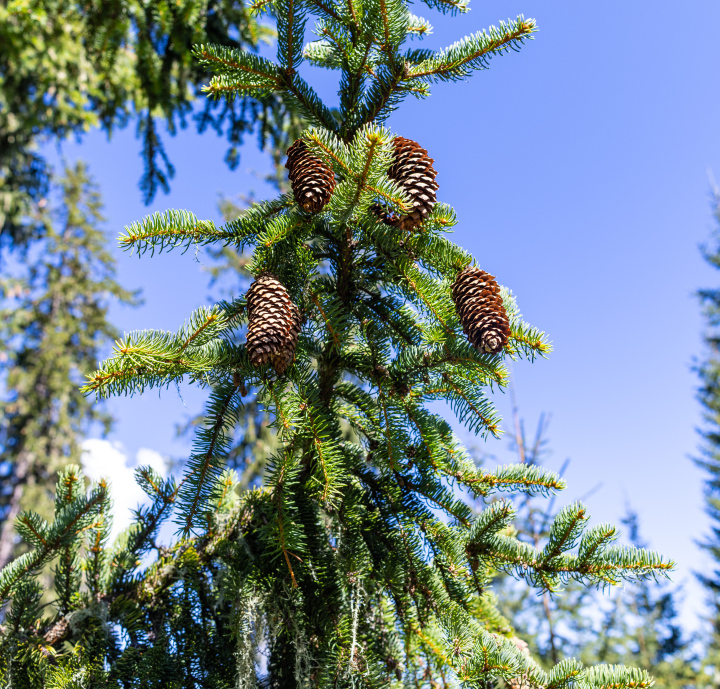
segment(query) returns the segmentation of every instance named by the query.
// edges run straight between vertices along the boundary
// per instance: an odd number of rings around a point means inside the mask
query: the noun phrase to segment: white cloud
[[[86,439],[82,444],[82,464],[84,473],[93,482],[105,477],[109,481],[113,505],[113,524],[110,537],[110,544],[131,523],[132,517],[131,510],[136,509],[139,504],[149,504],[149,498],[135,482],[134,469],[138,466],[150,466],[164,478],[167,474],[167,465],[162,456],[156,451],[144,447],[138,451],[134,462],[130,463],[127,455],[122,451],[121,446],[102,439]]]

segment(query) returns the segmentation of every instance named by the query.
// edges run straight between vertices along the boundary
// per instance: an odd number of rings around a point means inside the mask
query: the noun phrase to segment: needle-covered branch
[[[251,53],[221,46],[198,45],[194,54],[215,75],[206,90],[211,96],[232,98],[237,94],[263,95],[277,92],[302,113],[308,122],[340,135],[344,141],[350,141],[361,128],[369,124],[383,122],[408,94],[423,98],[429,95],[428,82],[463,79],[473,70],[486,69],[492,56],[519,49],[535,30],[535,22],[521,16],[470,36],[435,54],[421,50],[401,51],[407,38],[422,38],[433,31],[428,21],[410,13],[403,0],[374,0],[365,4],[361,21],[352,1],[327,3],[316,0],[278,0],[256,3],[257,12],[271,8],[278,25],[278,64]],[[325,106],[311,87],[299,76],[297,69],[304,58],[316,65],[341,72],[340,107],[337,117]],[[320,39],[302,48],[301,42],[308,11],[319,16],[315,32]],[[452,14],[466,11],[467,3],[463,0],[434,0],[428,5]]]
[[[99,485],[93,487],[89,493],[84,492],[69,501],[60,500],[57,504],[54,523],[50,525],[33,512],[23,512],[17,517],[16,526],[19,534],[33,549],[0,570],[0,605],[4,604],[20,581],[35,573],[56,556],[65,547],[69,546],[86,531],[96,526],[99,513],[106,505],[108,490],[105,482],[101,481]],[[58,483],[61,493],[63,484],[77,479],[82,483],[82,476],[77,466],[71,465],[60,475]]]
[[[465,78],[474,70],[488,69],[491,57],[512,50],[519,50],[523,42],[532,36],[536,29],[534,20],[527,20],[521,15],[517,19],[499,23],[499,27],[492,26],[488,29],[472,35],[414,66],[407,71],[406,79],[421,79],[431,81],[453,81]]]
[[[496,567],[520,577],[541,590],[556,591],[562,583],[573,579],[583,583],[600,586],[615,585],[621,582],[667,575],[674,567],[674,563],[665,560],[656,553],[641,548],[609,546],[617,536],[614,529],[604,524],[585,531],[588,518],[586,508],[580,503],[574,503],[557,514],[551,525],[547,544],[542,551],[528,544],[503,534],[516,514],[511,502],[495,502],[479,516],[468,532],[466,550],[475,573],[489,566]]]
[[[93,393],[99,398],[122,394],[129,394],[156,387],[165,387],[187,375],[200,382],[209,381],[212,373],[233,366],[250,370],[245,352],[227,340],[223,334],[238,326],[242,304],[231,304],[198,309],[177,333],[162,331],[140,331],[129,334],[115,343],[112,356],[104,362],[100,369],[88,376],[88,381],[82,389],[87,393]]]
[[[192,452],[187,462],[184,481],[179,491],[177,523],[184,535],[190,534],[196,524],[200,523],[209,510],[220,486],[219,481],[223,468],[223,460],[229,450],[230,442],[230,433],[237,422],[240,408],[240,392],[231,379],[219,385],[212,392],[206,413],[204,426],[197,432]]]
[[[250,92],[265,93],[278,89],[281,82],[279,69],[274,63],[249,52],[225,46],[209,45],[199,45],[195,48],[194,53],[199,62],[207,67],[216,75],[206,89],[209,94],[217,96],[221,94],[231,97],[235,93],[246,91]]]
[[[171,210],[153,214],[125,228],[127,232],[119,237],[119,245],[124,249],[134,251],[140,256],[149,250],[153,256],[155,251],[160,252],[182,246],[186,252],[191,246],[200,246],[219,243],[223,245],[233,244],[240,250],[256,236],[272,220],[284,214],[292,203],[292,199],[286,196],[281,196],[274,201],[256,204],[240,217],[218,228],[213,221],[201,221],[191,212],[180,210]]]

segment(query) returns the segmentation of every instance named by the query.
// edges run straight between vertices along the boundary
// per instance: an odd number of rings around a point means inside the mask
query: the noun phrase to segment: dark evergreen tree
[[[0,236],[5,242],[22,244],[40,228],[31,222],[34,205],[48,194],[50,172],[38,146],[46,140],[80,136],[90,128],[99,127],[110,133],[132,121],[137,124],[145,167],[140,186],[147,202],[159,188],[166,190],[175,171],[165,152],[160,131],[163,122],[171,134],[194,118],[199,132],[211,129],[226,135],[230,146],[225,160],[234,168],[239,163],[239,147],[246,132],[257,131],[262,147],[286,148],[284,128],[298,119],[273,95],[250,97],[220,104],[208,101],[202,110],[194,109],[195,94],[208,77],[207,69],[191,57],[192,44],[205,41],[227,46],[255,49],[273,33],[254,19],[245,4],[238,0],[183,0],[169,3],[144,0],[92,0],[80,3],[67,0],[32,0],[0,3]]]
[[[141,467],[137,478],[153,500],[115,547],[107,547],[107,507],[102,483],[86,495],[68,489],[80,483],[76,468],[60,476],[55,522],[46,525],[34,513],[21,513],[16,524],[33,549],[0,572],[0,601],[11,599],[0,655],[6,675],[15,685],[37,687],[383,687],[490,686],[496,679],[535,687],[646,688],[652,681],[644,669],[563,661],[547,672],[517,647],[511,625],[499,612],[488,588],[499,572],[511,573],[538,591],[555,591],[570,579],[600,586],[664,574],[673,565],[647,550],[614,545],[616,529],[606,525],[589,528],[586,507],[576,502],[557,513],[540,548],[521,542],[510,530],[516,510],[510,500],[498,500],[475,515],[468,502],[504,491],[548,494],[564,488],[558,475],[524,463],[486,471],[475,467],[445,419],[427,409],[434,400],[446,400],[466,427],[483,436],[499,434],[499,419],[484,391],[508,383],[507,359],[545,356],[551,349],[542,333],[523,322],[511,293],[486,272],[466,271],[474,259],[445,236],[457,220],[451,207],[435,201],[430,159],[421,146],[404,146],[400,161],[392,133],[381,124],[406,95],[428,96],[430,82],[461,79],[532,37],[536,24],[522,17],[475,34],[440,52],[404,48],[409,37],[428,33],[429,22],[410,13],[404,0],[296,3],[280,0],[257,3],[274,11],[278,28],[278,62],[224,46],[199,45],[195,54],[215,74],[208,91],[221,96],[274,94],[298,108],[310,124],[292,162],[293,193],[251,207],[240,217],[219,227],[184,210],[155,214],[129,227],[120,243],[140,253],[200,244],[252,249],[250,295],[198,310],[178,332],[134,332],[117,341],[113,356],[89,377],[85,390],[101,398],[169,385],[182,378],[211,389],[207,412],[181,480],[176,485]],[[246,392],[271,413],[280,444],[267,462],[263,487],[237,494],[235,476],[222,471]],[[340,72],[340,110],[332,113],[297,72],[302,59]],[[56,554],[62,562],[55,606],[39,611],[33,573]],[[179,538],[167,548],[156,542],[158,524],[174,510]],[[301,48],[308,13],[316,14],[321,40]],[[454,13],[467,10],[463,0],[427,4]],[[252,361],[243,335],[248,317],[252,322]],[[453,298],[462,302],[462,324]]]
[[[712,686],[720,686],[720,673],[716,668],[720,667],[720,430],[720,289],[705,289],[698,292],[706,322],[705,338],[706,352],[704,359],[696,368],[701,382],[698,397],[704,409],[704,424],[701,432],[703,440],[702,453],[696,463],[706,471],[705,494],[705,509],[710,519],[711,531],[702,543],[712,562],[712,569],[697,574],[708,595],[710,630],[708,641],[707,665],[710,672]],[[703,254],[708,263],[715,268],[720,268],[720,189],[713,186],[713,207],[716,224],[711,243],[703,248]]]
[[[57,187],[62,199],[57,209],[38,208],[35,222],[44,226],[45,239],[31,253],[17,275],[0,279],[0,293],[4,301],[0,313],[0,352],[6,390],[0,405],[0,566],[5,566],[18,551],[15,540],[14,521],[22,509],[31,509],[49,517],[52,512],[52,492],[60,469],[80,458],[79,438],[95,422],[107,425],[110,419],[80,392],[79,386],[84,377],[96,367],[104,344],[119,336],[106,318],[111,297],[129,303],[135,298],[114,280],[114,261],[105,247],[105,237],[99,226],[103,219],[99,194],[89,179],[84,164],[79,164],[66,172]]]

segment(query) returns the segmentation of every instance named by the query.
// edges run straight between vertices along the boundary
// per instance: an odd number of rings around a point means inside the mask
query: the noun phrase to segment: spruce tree
[[[247,133],[258,133],[261,147],[276,148],[282,144],[284,127],[298,120],[274,95],[241,98],[232,103],[206,102],[206,108],[195,108],[199,87],[208,81],[208,71],[191,57],[192,45],[202,41],[254,50],[273,37],[270,28],[256,21],[243,1],[234,0],[183,0],[179,2],[149,2],[145,0],[91,0],[80,3],[67,0],[34,0],[0,3],[0,238],[6,244],[24,246],[38,228],[30,222],[34,205],[48,194],[51,172],[40,146],[47,141],[81,136],[92,128],[101,128],[110,135],[131,122],[136,125],[145,169],[139,184],[147,203],[160,188],[167,191],[175,170],[165,150],[161,133],[163,124],[172,135],[193,120],[199,132],[215,131],[228,137],[227,163],[234,169],[239,162],[239,147]]]
[[[46,517],[52,513],[52,494],[58,473],[63,467],[80,459],[79,441],[86,430],[95,423],[108,424],[110,419],[78,390],[80,383],[97,365],[103,345],[118,336],[106,318],[111,297],[129,303],[135,299],[114,280],[114,260],[105,247],[105,237],[99,225],[102,221],[100,197],[81,162],[73,168],[68,168],[57,186],[61,198],[58,208],[38,208],[35,221],[45,227],[45,240],[30,253],[26,265],[21,264],[17,275],[0,279],[0,289],[4,302],[0,312],[0,339],[5,392],[0,405],[0,567],[5,566],[17,551],[14,522],[21,510],[30,508]]]
[[[720,658],[720,289],[703,289],[699,293],[706,324],[705,341],[706,357],[697,367],[700,383],[698,397],[704,409],[704,418],[702,454],[697,460],[697,464],[706,471],[705,492],[705,509],[711,523],[710,533],[701,544],[711,557],[712,569],[698,574],[698,578],[707,591],[711,626],[706,664],[712,671],[714,685],[718,684],[718,669]],[[716,223],[711,245],[703,247],[703,254],[707,262],[715,268],[720,268],[720,189],[713,187],[713,206]]]
[[[534,547],[512,536],[513,503],[497,499],[475,515],[468,502],[505,492],[549,494],[565,487],[557,474],[524,464],[478,470],[443,417],[427,408],[435,400],[445,400],[468,430],[483,436],[499,435],[499,419],[486,392],[508,383],[507,360],[545,355],[551,350],[543,333],[523,322],[513,297],[445,235],[457,222],[452,208],[436,201],[433,163],[421,146],[389,131],[382,123],[407,94],[427,97],[431,82],[460,80],[533,36],[535,22],[521,17],[467,38],[440,52],[404,48],[409,37],[429,33],[429,21],[411,14],[404,0],[296,3],[278,0],[257,5],[273,11],[278,27],[278,61],[217,45],[198,45],[197,59],[216,73],[207,90],[216,96],[277,94],[299,109],[310,125],[288,154],[292,192],[253,206],[238,219],[218,226],[183,210],[158,213],[127,227],[120,244],[139,253],[210,244],[252,251],[252,283],[245,296],[195,311],[178,332],[142,331],[124,336],[84,389],[100,398],[166,386],[184,378],[210,390],[207,412],[181,481],[164,481],[143,467],[137,477],[153,500],[114,548],[107,547],[107,511],[102,484],[86,495],[67,490],[79,481],[76,468],[61,477],[55,521],[50,525],[25,512],[17,526],[35,549],[0,572],[0,600],[11,599],[0,657],[8,677],[40,678],[25,686],[272,687],[385,687],[488,686],[496,680],[537,687],[650,687],[646,670],[565,660],[547,672],[517,647],[510,622],[501,616],[488,587],[500,571],[513,574],[538,591],[555,591],[570,579],[597,586],[664,574],[673,564],[643,549],[613,545],[617,530],[607,525],[589,527],[586,507],[576,502],[557,513],[542,547]],[[280,444],[268,461],[263,487],[238,493],[236,477],[222,469],[247,392],[272,415]],[[41,613],[31,574],[56,552],[64,563],[77,563],[83,540],[86,555],[80,566],[86,577],[59,576],[58,603]],[[297,71],[303,60],[340,72],[340,108],[328,109]],[[159,523],[174,512],[179,538],[167,548],[156,541]],[[321,40],[302,48],[306,18],[313,13]],[[462,0],[427,4],[456,15],[468,9]],[[152,552],[157,555],[143,571],[138,564]]]

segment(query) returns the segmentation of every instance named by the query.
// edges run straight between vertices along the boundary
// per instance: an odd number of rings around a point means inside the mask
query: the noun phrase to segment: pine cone
[[[421,225],[436,203],[436,192],[438,185],[435,180],[437,173],[431,164],[435,161],[428,156],[428,152],[415,142],[397,135],[394,140],[395,154],[394,161],[388,171],[388,177],[398,183],[410,197],[414,209],[409,214],[403,215],[388,213],[380,207],[376,207],[379,216],[383,222],[407,231],[412,231]]]
[[[498,354],[507,343],[510,335],[509,320],[501,299],[499,287],[493,276],[477,267],[469,266],[460,272],[451,287],[453,300],[465,334],[472,345],[482,353]]]
[[[309,152],[304,141],[299,138],[287,151],[288,158],[285,166],[288,170],[293,193],[300,206],[310,213],[318,213],[329,202],[335,187],[335,177],[333,171],[321,160]]]
[[[51,646],[65,639],[68,634],[70,627],[69,621],[64,616],[58,620],[46,630],[43,636],[44,643]]]
[[[259,275],[252,284],[246,295],[249,317],[247,340],[247,348],[251,363],[257,367],[271,362],[280,375],[293,360],[300,330],[301,323],[299,311],[290,298],[285,288],[275,275],[266,272]]]

